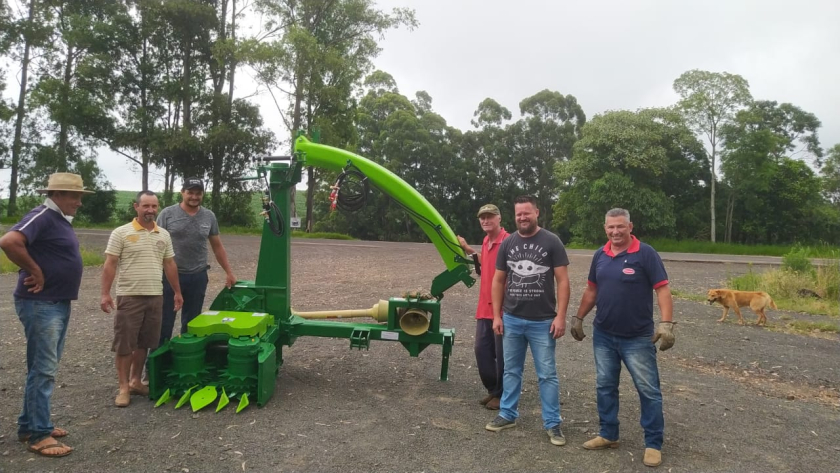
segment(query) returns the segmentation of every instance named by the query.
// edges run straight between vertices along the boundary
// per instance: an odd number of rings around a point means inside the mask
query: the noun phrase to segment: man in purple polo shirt
[[[68,173],[56,173],[50,176],[47,188],[37,191],[48,195],[44,203],[29,212],[0,239],[0,247],[11,261],[21,268],[14,296],[16,312],[23,325],[27,342],[27,374],[22,412],[18,419],[18,436],[20,441],[28,443],[28,450],[44,456],[58,457],[70,454],[74,449],[56,440],[69,434],[65,430],[54,426],[51,420],[51,397],[55,383],[55,377],[63,350],[70,312],[70,301],[77,299],[83,271],[83,264],[78,240],[71,224],[84,194],[93,192],[85,190],[80,176]]]
[[[500,211],[496,205],[486,204],[479,209],[478,216],[482,229],[486,233],[478,258],[481,269],[480,276],[481,280],[479,298],[476,313],[475,355],[480,378],[489,394],[478,402],[491,410],[499,410],[503,384],[504,362],[502,336],[494,333],[493,329],[492,292],[492,283],[495,272],[495,264],[501,242],[510,234],[501,225]],[[459,242],[467,255],[477,254],[460,235]]]
[[[617,208],[607,211],[604,228],[609,241],[593,255],[587,286],[571,329],[572,337],[579,341],[585,337],[582,324],[583,318],[597,305],[597,309],[593,326],[593,342],[596,374],[597,407],[600,423],[600,434],[582,445],[586,450],[617,449],[619,434],[619,381],[622,361],[630,374],[639,395],[641,407],[641,424],[645,433],[644,465],[654,467],[661,464],[661,450],[664,434],[664,421],[655,342],[661,340],[659,349],[663,351],[672,347],[675,341],[673,333],[673,304],[667,275],[659,254],[650,246],[641,242],[632,235],[633,227],[628,210]],[[655,331],[653,317],[653,294],[655,290],[662,320]]]

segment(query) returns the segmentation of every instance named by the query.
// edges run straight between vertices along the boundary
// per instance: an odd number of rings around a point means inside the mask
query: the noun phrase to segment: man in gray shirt
[[[208,257],[207,242],[209,242],[216,259],[226,274],[225,286],[229,288],[236,283],[236,279],[230,267],[225,249],[220,238],[218,222],[213,212],[201,206],[204,193],[204,183],[201,178],[193,177],[184,180],[181,192],[183,202],[163,209],[157,219],[157,224],[170,233],[175,253],[175,261],[178,269],[180,285],[184,301],[181,313],[181,334],[186,332],[188,323],[202,311],[208,280]],[[164,288],[163,313],[160,340],[160,346],[172,336],[175,321],[174,292],[165,277],[163,281]]]

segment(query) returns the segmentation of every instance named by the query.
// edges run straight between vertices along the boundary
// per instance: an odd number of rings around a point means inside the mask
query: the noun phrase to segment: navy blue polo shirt
[[[16,298],[54,301],[77,300],[83,272],[83,262],[76,234],[71,225],[60,213],[54,203],[50,202],[52,208],[45,204],[34,208],[9,230],[21,232],[27,239],[27,251],[41,269],[45,279],[43,290],[37,294],[28,292],[29,287],[22,283],[30,274],[24,270],[19,270],[19,279],[14,294]]]
[[[630,247],[618,255],[613,254],[610,241],[593,255],[588,280],[588,284],[596,288],[596,314],[593,326],[613,336],[628,337],[651,336],[654,330],[653,311],[653,290],[668,284],[668,277],[661,259],[655,249],[633,237]]]

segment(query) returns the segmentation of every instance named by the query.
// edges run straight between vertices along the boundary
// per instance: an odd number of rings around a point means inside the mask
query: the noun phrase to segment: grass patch
[[[698,302],[707,302],[706,296],[699,294],[682,291],[677,289],[671,288],[671,294],[675,297],[682,299],[687,300]]]
[[[840,269],[838,260],[834,260],[830,265],[813,268],[809,271],[796,271],[789,269],[779,269],[767,271],[759,274],[752,271],[740,276],[729,278],[727,287],[735,290],[758,291],[764,291],[770,294],[780,309],[802,312],[812,314],[837,316],[840,311],[840,304],[837,299],[840,295]],[[811,297],[800,297],[799,292],[802,288],[813,291],[822,298],[818,299]]]
[[[299,230],[293,230],[291,236],[293,238],[325,239],[346,240],[356,240],[353,237],[345,234],[328,232],[317,232],[309,233]],[[262,235],[262,226],[258,227],[224,226],[220,228],[221,233],[227,235]]]
[[[90,250],[85,248],[81,248],[82,259],[84,266],[99,266],[103,264],[105,260],[104,256],[101,252]],[[19,270],[18,266],[13,263],[6,257],[5,253],[0,252],[0,273],[9,273],[16,272]]]
[[[802,332],[815,332],[836,333],[840,332],[840,327],[832,323],[820,322],[794,321],[787,324],[793,329]]]
[[[837,258],[837,247],[826,244],[807,246],[794,245],[790,246],[772,245],[756,245],[728,244],[719,242],[664,239],[642,239],[647,243],[660,252],[672,252],[695,253],[761,256],[784,256],[795,250],[801,250],[808,258]]]
[[[355,240],[355,238],[345,234],[330,232],[318,232],[308,233],[300,231],[294,231],[292,234],[292,238],[324,239],[345,240]]]

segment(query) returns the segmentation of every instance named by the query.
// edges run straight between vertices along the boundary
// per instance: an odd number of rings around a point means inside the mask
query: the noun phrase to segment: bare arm
[[[479,264],[483,263],[481,259],[481,253],[474,250],[466,241],[462,236],[457,236],[460,245],[464,251],[467,256],[470,256],[476,253]]]
[[[502,310],[502,306],[504,294],[504,289],[506,278],[506,271],[496,269],[493,279],[491,293],[493,316],[493,329],[495,333],[499,335],[503,334]]]
[[[43,289],[44,283],[44,276],[41,269],[28,252],[26,245],[28,242],[26,236],[22,233],[18,231],[11,231],[0,237],[0,247],[7,256],[9,260],[30,274],[24,281],[24,285],[29,287],[28,292],[35,293],[39,293]]]
[[[210,244],[217,261],[226,273],[226,287],[229,288],[236,284],[236,280],[229,263],[226,251],[219,235],[210,235],[209,240]]]
[[[655,289],[658,304],[660,309],[661,317],[661,322],[673,322],[673,301],[669,285],[667,284]]]
[[[173,289],[174,293],[174,311],[179,311],[183,304],[183,297],[182,297],[177,266],[173,257],[171,258],[164,258],[163,263],[165,277]]]
[[[31,257],[27,249],[27,239],[25,235],[18,231],[11,231],[0,237],[0,247],[6,254],[10,261],[31,274],[41,274],[41,269]]]
[[[104,312],[109,313],[116,308],[111,296],[111,290],[116,274],[119,259],[117,256],[110,254],[106,254],[106,260],[103,266],[103,271],[101,281],[101,298],[100,307]]]
[[[595,306],[597,295],[597,287],[589,283],[588,283],[580,302],[580,305],[577,312],[576,317],[580,319],[585,318],[588,314]]]
[[[550,331],[554,339],[562,337],[565,333],[566,327],[566,317],[570,296],[570,285],[567,266],[558,266],[554,268],[554,274],[556,282],[557,297],[556,306],[557,314],[551,326]]]

